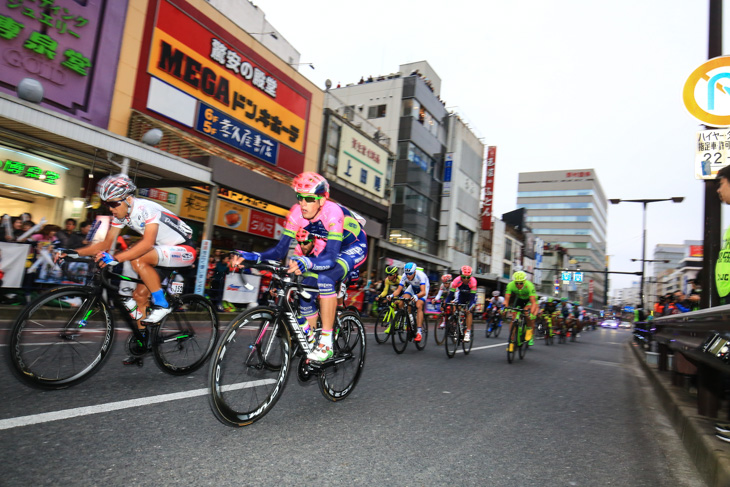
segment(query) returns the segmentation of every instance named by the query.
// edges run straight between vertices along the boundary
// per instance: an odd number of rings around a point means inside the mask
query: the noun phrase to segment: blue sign
[[[576,272],[574,273],[573,274],[575,283],[576,282],[583,282],[583,272]]]
[[[452,166],[453,154],[451,153],[447,153],[445,159],[444,170],[444,174],[443,181],[446,182],[450,182],[452,179]]]
[[[564,271],[560,274],[562,274],[562,280],[565,281],[571,281],[571,272],[567,271]]]
[[[271,164],[276,165],[279,146],[279,142],[251,127],[204,103],[200,103],[199,111],[196,126],[196,130],[237,149]]]
[[[630,306],[626,306],[623,308],[624,312],[633,312],[634,310],[634,308]]]

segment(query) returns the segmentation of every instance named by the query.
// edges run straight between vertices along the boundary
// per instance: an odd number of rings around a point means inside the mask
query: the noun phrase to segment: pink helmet
[[[312,172],[304,172],[295,177],[292,184],[293,189],[300,194],[308,194],[329,197],[329,185],[326,179],[319,174]]]
[[[296,240],[299,242],[303,242],[309,240],[309,232],[308,232],[302,228],[296,233]]]
[[[468,277],[472,275],[472,267],[468,266],[462,266],[461,269],[461,274],[466,277]]]
[[[130,178],[123,174],[108,175],[100,181],[97,186],[97,191],[101,200],[105,201],[122,199],[134,193],[137,188]]]
[[[450,282],[452,279],[452,275],[450,274],[444,274],[441,278],[442,282],[445,283]]]

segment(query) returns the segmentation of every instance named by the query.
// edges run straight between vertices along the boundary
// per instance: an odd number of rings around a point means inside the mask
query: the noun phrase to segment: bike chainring
[[[144,345],[140,345],[136,338],[134,334],[130,334],[127,340],[126,347],[129,354],[136,356],[141,356],[145,354],[146,350]]]
[[[302,356],[299,361],[297,369],[297,378],[301,384],[305,384],[309,382],[311,378],[317,375],[315,371],[307,362],[306,356]]]

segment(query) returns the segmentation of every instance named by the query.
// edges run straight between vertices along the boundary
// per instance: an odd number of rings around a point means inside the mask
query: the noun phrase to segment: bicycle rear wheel
[[[334,342],[334,353],[333,357],[335,364],[323,369],[319,376],[319,386],[324,397],[335,402],[344,399],[352,392],[360,377],[364,365],[366,353],[366,342],[364,325],[356,313],[345,312],[338,317],[335,326],[335,332],[338,338]]]
[[[385,332],[394,320],[387,321],[386,319],[392,311],[389,307],[386,307],[379,312],[379,313],[374,326],[374,336],[377,343],[381,344],[386,342],[390,336],[390,329],[388,331],[389,333],[385,333]]]
[[[205,297],[195,294],[187,294],[170,303],[174,308],[172,313],[166,317],[160,325],[154,343],[154,354],[157,365],[165,372],[175,375],[183,375],[191,373],[201,367],[213,352],[218,336],[218,319],[217,314],[211,303]]]
[[[446,335],[446,326],[445,322],[441,328],[442,320],[444,319],[442,315],[439,315],[438,319],[435,321],[433,329],[434,331],[434,338],[437,345],[443,345]]]
[[[260,307],[245,311],[232,321],[214,352],[209,374],[210,393],[209,398],[211,409],[216,418],[227,426],[240,427],[248,425],[260,419],[272,409],[283,392],[289,374],[291,358],[291,341],[289,333],[285,326],[275,318],[275,310],[267,307]]]
[[[401,354],[405,351],[408,343],[408,328],[406,312],[405,310],[398,310],[394,319],[394,328],[392,331],[392,345],[396,353]]]
[[[451,316],[447,321],[446,327],[445,350],[448,358],[453,358],[455,354],[458,347],[459,341],[459,335],[458,324],[455,316]]]
[[[9,350],[11,369],[17,377],[27,385],[41,389],[59,389],[69,387],[87,379],[100,368],[112,348],[114,323],[110,310],[98,291],[89,287],[69,286],[55,289],[39,297],[25,307],[16,320],[10,333]]]
[[[425,349],[427,342],[429,329],[428,317],[424,310],[423,316],[422,327],[422,338],[420,342],[415,342],[417,350],[421,351]]]

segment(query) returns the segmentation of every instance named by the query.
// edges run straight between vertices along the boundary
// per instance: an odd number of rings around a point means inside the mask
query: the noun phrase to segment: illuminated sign
[[[61,180],[68,168],[48,160],[24,152],[0,147],[0,180],[7,185],[29,190],[55,197],[63,197],[65,188]]]

